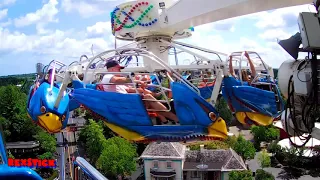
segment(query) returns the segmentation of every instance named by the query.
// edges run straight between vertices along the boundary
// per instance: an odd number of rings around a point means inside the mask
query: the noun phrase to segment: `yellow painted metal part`
[[[50,133],[53,133],[60,132],[62,127],[62,124],[60,120],[59,116],[56,115],[52,113],[48,113],[38,116],[39,124],[44,128]]]
[[[228,134],[227,130],[227,126],[224,120],[220,117],[214,121],[208,128],[208,136],[217,138],[226,139],[228,137],[227,132]]]
[[[245,121],[246,118],[248,118],[253,121],[262,126],[267,126],[271,124],[272,124],[274,118],[273,117],[264,115],[259,113],[249,112],[237,112],[236,115],[237,120],[241,123],[244,124],[248,124]]]
[[[135,132],[125,129],[116,125],[110,123],[104,122],[112,131],[118,134],[124,138],[130,141],[141,141],[145,140],[145,138],[139,134]]]

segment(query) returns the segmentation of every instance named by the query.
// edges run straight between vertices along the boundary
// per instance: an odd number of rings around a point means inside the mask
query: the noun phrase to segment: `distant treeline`
[[[0,86],[15,85],[21,84],[22,86],[26,81],[30,81],[34,80],[35,76],[35,73],[30,73],[28,74],[11,75],[7,76],[0,76]],[[278,69],[274,68],[273,70],[274,74],[274,78],[277,78],[278,73]]]
[[[13,86],[20,85],[21,85],[21,89],[20,90],[25,93],[28,93],[29,89],[32,84],[34,79],[35,79],[35,74],[33,73],[31,74],[22,74],[16,75],[4,76],[0,76],[0,87],[2,86],[15,85]]]
[[[0,76],[0,79],[3,78],[13,77],[18,78],[34,78],[35,77],[35,73],[29,73],[27,74],[18,74],[14,75]]]
[[[15,85],[21,84],[25,81],[24,80],[23,78],[9,77],[1,77],[0,80],[0,86]]]

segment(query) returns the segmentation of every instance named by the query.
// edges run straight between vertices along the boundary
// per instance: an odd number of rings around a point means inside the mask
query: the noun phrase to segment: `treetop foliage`
[[[215,106],[221,117],[222,118],[225,120],[227,124],[231,124],[231,123],[234,118],[232,114],[231,110],[230,110],[226,100],[222,97],[221,97],[217,104],[215,105],[217,106]]]
[[[86,153],[87,153],[91,163],[96,165],[96,166],[104,175],[114,177],[118,175],[124,176],[125,175],[130,175],[132,171],[136,170],[136,163],[135,158],[137,157],[136,146],[135,144],[132,144],[126,140],[117,136],[106,139],[104,130],[103,125],[100,121],[98,122],[90,119],[83,129],[81,130],[80,135],[81,139],[85,141]]]
[[[251,180],[253,179],[252,174],[253,173],[249,170],[244,170],[242,171],[231,171],[229,174],[229,180]]]

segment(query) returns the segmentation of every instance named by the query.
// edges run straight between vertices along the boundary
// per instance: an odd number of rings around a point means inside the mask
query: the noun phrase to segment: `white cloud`
[[[268,65],[274,67],[279,67],[284,60],[292,59],[277,43],[276,41],[267,43],[266,45],[262,45],[260,42],[253,40],[247,38],[241,37],[235,42],[226,42],[222,36],[202,33],[202,31],[197,30],[190,39],[182,40],[181,41],[197,46],[228,54],[232,52],[239,51],[253,51],[257,52]],[[216,58],[216,56],[205,53],[200,53],[210,58]],[[225,60],[225,56],[221,56],[222,60]],[[188,58],[192,60],[192,57]]]
[[[18,51],[25,50],[29,50],[32,48],[28,45],[31,43],[27,40],[30,39],[25,34],[17,32],[11,33],[8,29],[4,29],[0,27],[0,39],[1,43],[0,46],[0,50],[5,51],[15,50]]]
[[[4,2],[0,2],[0,9],[2,7],[11,5],[15,3],[17,1],[15,0],[1,0]]]
[[[300,12],[316,12],[315,7],[311,5],[304,5],[300,6],[296,6],[287,8],[283,8],[272,11],[266,12],[257,13],[250,16],[250,18],[256,19],[259,21],[254,25],[259,28],[263,29],[268,28],[290,27],[297,24],[297,19]]]
[[[227,31],[234,32],[235,30],[235,23],[240,19],[236,19],[232,18],[227,20],[215,22],[214,23],[210,23],[195,27],[195,32],[200,32],[204,34],[209,34],[213,32],[214,30],[223,31]]]
[[[118,5],[133,0],[62,0],[62,9],[66,12],[68,13],[75,12],[79,13],[81,17],[85,18],[89,18],[98,15],[104,14],[108,14],[112,9]]]
[[[284,31],[283,29],[278,28],[276,29],[270,29],[265,31],[265,32],[258,35],[261,38],[267,40],[275,41],[277,39],[286,39],[290,37],[291,37],[292,34],[290,34]]]
[[[7,17],[8,9],[2,9],[4,10],[0,10],[0,20],[1,20]]]
[[[22,17],[21,17],[14,19],[14,23],[16,27],[21,27],[28,26],[34,24],[36,24],[37,30],[39,34],[45,33],[44,27],[47,23],[52,22],[58,22],[58,19],[55,17],[58,13],[59,12],[57,8],[58,2],[57,0],[48,0],[50,1],[46,4],[44,4],[42,8],[33,13],[29,13]]]
[[[226,31],[234,32],[235,31],[235,27],[234,25],[236,21],[237,20],[231,19],[227,19],[229,20],[221,21],[213,23],[213,27],[215,30]]]
[[[47,0],[42,8],[33,13],[30,13],[13,21],[17,27],[21,27],[31,25],[35,25],[38,34],[28,35],[20,32],[10,31],[4,27],[11,23],[10,19],[6,22],[0,22],[0,52],[20,53],[29,52],[37,55],[37,58],[30,58],[31,63],[41,60],[46,60],[58,59],[67,63],[77,59],[83,54],[91,55],[92,44],[95,54],[108,49],[114,48],[114,38],[111,32],[111,27],[110,22],[98,22],[82,29],[83,31],[79,30],[75,31],[71,30],[67,31],[62,31],[57,29],[47,30],[46,25],[50,22],[58,22],[56,16],[58,12],[57,8],[58,4],[57,0]],[[192,37],[181,41],[198,46],[226,53],[244,50],[252,50],[258,52],[266,63],[277,68],[284,61],[291,58],[275,41],[276,38],[283,39],[290,37],[291,32],[287,32],[285,28],[296,22],[297,13],[292,11],[298,11],[300,10],[289,10],[264,12],[253,15],[225,20],[197,27]],[[61,0],[61,7],[67,12],[78,12],[82,16],[87,17],[101,13],[109,12],[111,8],[107,8],[101,4],[111,2],[107,0]],[[253,23],[251,28],[258,28],[265,29],[259,34],[253,34],[251,39],[240,37],[231,42],[226,40],[221,36],[215,34],[214,30],[235,32],[236,23],[248,20],[248,17],[250,20],[255,19],[257,22],[257,27]],[[129,42],[117,41],[118,47]],[[292,19],[290,23],[283,24],[284,20]],[[111,1],[116,5],[121,4],[121,2]],[[81,22],[81,16],[78,21]]]
[[[110,35],[111,31],[111,27],[110,22],[97,22],[95,25],[87,27],[86,29],[87,31],[87,37],[100,37]]]
[[[127,0],[62,0],[62,7],[64,11],[68,13],[72,12],[76,12],[79,13],[81,17],[86,18],[87,18],[105,13],[108,13],[108,11],[106,11],[107,7],[111,5],[111,6],[115,6],[124,2],[129,1]]]
[[[79,13],[82,17],[87,18],[93,16],[98,15],[103,13],[103,10],[96,4],[88,3],[84,1],[76,0],[77,1],[69,0],[62,0],[62,8],[63,8],[65,12],[70,12],[75,11]]]
[[[9,52],[16,53],[31,52],[40,55],[42,59],[48,57],[49,59],[56,58],[61,59],[62,61],[67,63],[76,60],[83,54],[91,55],[91,46],[94,45],[94,51],[99,52],[111,48],[113,44],[108,38],[81,38],[77,39],[73,38],[69,38],[76,32],[72,31],[65,31],[56,30],[49,34],[51,35],[27,35],[23,33],[17,32],[10,32],[8,29],[0,28],[0,52]],[[83,36],[78,37],[84,37],[84,33]]]

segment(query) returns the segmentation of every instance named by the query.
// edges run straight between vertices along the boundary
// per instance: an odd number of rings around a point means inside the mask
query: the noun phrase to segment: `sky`
[[[95,54],[114,47],[114,38],[111,32],[110,17],[110,13],[116,5],[121,4],[127,0],[0,0],[0,76],[5,75],[29,73],[35,72],[35,64],[39,62],[46,64],[55,59],[69,64],[73,61],[78,60],[80,56],[84,54],[91,55],[91,50],[92,44]],[[287,39],[292,35],[299,31],[297,23],[297,19],[299,12],[314,12],[315,8],[311,5],[303,5],[252,14],[203,25],[196,27],[192,37],[180,41],[226,53],[236,51],[249,50],[258,52],[266,63],[274,68],[278,68],[282,62],[291,58],[277,43],[277,39]]]

